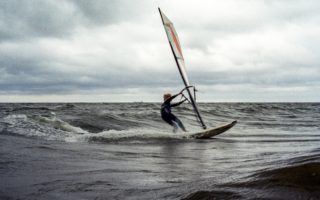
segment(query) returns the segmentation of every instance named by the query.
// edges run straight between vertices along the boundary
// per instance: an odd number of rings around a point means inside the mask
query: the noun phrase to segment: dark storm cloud
[[[1,23],[0,28],[0,40],[2,41],[10,39],[12,40],[17,39],[23,39],[31,37],[43,37],[62,36],[70,33],[75,26],[80,16],[77,12],[73,5],[65,1],[56,1],[24,0],[2,0],[0,3],[0,19]]]
[[[75,28],[81,26],[95,26],[99,25],[104,26],[110,24],[118,23],[124,20],[129,20],[139,16],[139,10],[131,8],[136,4],[133,2],[129,2],[122,0],[97,0],[93,1],[81,0],[63,0],[59,1],[53,0],[0,0],[0,41],[19,39],[27,39],[30,37],[68,37],[71,33],[72,35]]]
[[[97,0],[93,1],[83,0],[73,0],[72,2],[79,10],[86,19],[93,23],[97,25],[102,24],[114,24],[126,20],[126,21],[131,20],[140,16],[141,14],[140,9],[134,9],[140,5],[147,4],[147,1],[144,0],[140,1],[115,0]]]
[[[108,70],[100,74],[96,72],[92,73],[88,73],[87,71],[61,70],[56,70],[58,63],[52,64],[53,63],[39,62],[38,57],[30,58],[22,58],[18,59],[2,54],[0,57],[0,82],[0,93],[5,94],[13,93],[24,94],[62,94],[67,93],[71,94],[76,93],[79,91],[87,91],[108,88],[122,88],[139,87],[147,85],[150,87],[159,85],[165,81],[164,87],[176,84],[178,83],[177,74],[167,73],[163,72],[157,76],[162,77],[166,78],[155,78],[152,70],[144,70],[143,74],[134,72],[134,70],[128,69],[124,72],[122,66],[113,66],[114,68],[118,68],[120,70]],[[66,68],[71,68],[71,66],[65,65]],[[76,70],[80,66],[75,66]]]
[[[300,68],[295,68],[296,73],[294,73],[288,69],[283,68],[273,72],[271,72],[267,69],[263,70],[250,71],[252,70],[230,71],[226,71],[210,73],[206,71],[190,71],[190,76],[189,76],[191,80],[196,80],[196,84],[203,85],[207,85],[226,84],[224,85],[233,84],[243,84],[266,85],[273,86],[277,85],[281,86],[302,85],[315,85],[319,84],[320,76],[319,70],[311,70],[309,71],[302,68],[300,70],[296,70]]]

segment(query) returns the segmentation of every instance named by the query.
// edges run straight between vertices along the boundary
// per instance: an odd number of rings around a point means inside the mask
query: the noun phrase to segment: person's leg
[[[162,119],[170,125],[173,126],[174,129],[173,130],[174,133],[176,133],[178,129],[178,125],[177,122],[175,122],[176,117],[172,114],[171,113],[169,114],[164,114],[162,115]]]
[[[184,132],[186,132],[186,130],[182,122],[176,117],[175,121]]]
[[[173,128],[174,126],[173,132],[176,133],[178,129],[178,126],[176,122],[172,120]]]
[[[173,119],[173,121],[177,124],[178,124],[179,127],[185,132],[186,132],[186,130],[183,124],[179,119],[180,118],[178,118],[174,115],[172,113]]]
[[[174,124],[172,115],[168,114],[163,114],[162,117],[162,119],[170,125],[173,126],[175,126],[175,122]]]

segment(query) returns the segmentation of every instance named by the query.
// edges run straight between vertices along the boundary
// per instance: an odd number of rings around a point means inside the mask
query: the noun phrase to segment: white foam
[[[66,122],[60,119],[55,116],[48,118],[50,117],[46,117],[40,116],[41,117],[37,117],[34,119],[41,123],[43,123],[54,128],[69,132],[85,134],[85,133],[89,133],[88,132],[84,130],[79,127],[77,127],[73,126]]]
[[[19,122],[20,121],[25,121],[27,120],[27,116],[23,114],[12,114],[14,115],[9,115],[3,118],[3,122],[4,122],[8,124],[13,125]]]
[[[121,130],[113,130],[103,131],[99,133],[88,133],[81,135],[76,136],[76,135],[72,136],[72,137],[67,139],[68,142],[81,142],[88,141],[92,138],[100,138],[101,140],[105,139],[109,140],[130,139],[140,138],[147,139],[158,139],[165,138],[180,139],[185,137],[187,135],[183,132],[173,133],[171,131],[167,131],[158,129],[138,128],[133,128],[135,129]]]

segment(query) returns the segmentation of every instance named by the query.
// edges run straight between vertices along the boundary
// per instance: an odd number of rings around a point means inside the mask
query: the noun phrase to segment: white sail
[[[184,58],[182,52],[182,50],[178,36],[173,25],[173,24],[163,12],[162,12],[159,7],[159,12],[160,12],[165,30],[166,33],[174,55],[179,63],[178,67],[181,74],[183,80],[186,86],[190,86],[186,71],[185,67]]]
[[[190,101],[192,105],[197,116],[197,118],[204,129],[206,129],[206,126],[203,121],[199,112],[193,96],[190,90],[190,86],[185,67],[184,58],[183,56],[181,47],[178,36],[176,32],[172,22],[169,20],[167,16],[163,14],[159,7],[159,10],[160,14],[168,39],[169,43],[173,53],[177,66],[183,81],[186,87],[186,89],[189,95]]]
[[[177,34],[175,30],[172,22],[162,13],[163,21],[165,29],[166,32],[169,40],[172,45],[173,45],[175,53],[176,54],[178,58],[183,59],[183,57],[180,42]]]

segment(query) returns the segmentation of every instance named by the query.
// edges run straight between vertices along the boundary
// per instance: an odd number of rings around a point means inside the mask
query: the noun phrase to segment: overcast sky
[[[99,102],[132,101],[161,101],[163,92],[178,92],[183,86],[169,46],[157,8],[160,6],[162,10],[174,24],[179,36],[190,82],[199,89],[198,100],[214,102],[235,102],[320,101],[320,1],[316,0],[197,0],[61,0],[0,0],[0,102],[8,102],[89,101]]]

